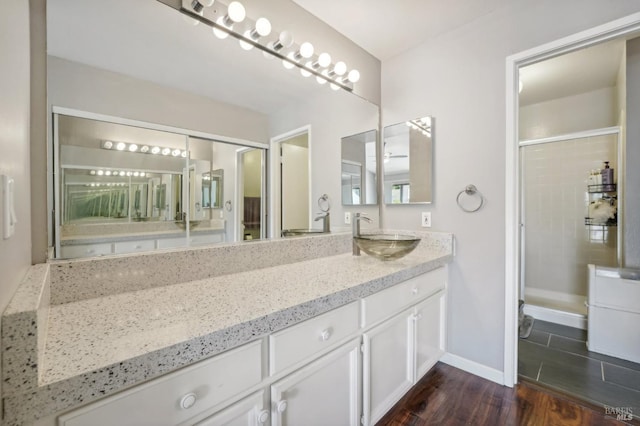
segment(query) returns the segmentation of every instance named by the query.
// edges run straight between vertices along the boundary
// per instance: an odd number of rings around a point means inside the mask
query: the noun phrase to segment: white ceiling
[[[584,93],[604,88],[616,86],[625,46],[625,40],[619,39],[556,57],[524,67],[520,71],[520,78],[524,87],[519,97],[520,106],[524,106]]]
[[[509,0],[337,0],[292,0],[352,40],[381,61],[389,59],[438,35],[464,25],[490,13]]]

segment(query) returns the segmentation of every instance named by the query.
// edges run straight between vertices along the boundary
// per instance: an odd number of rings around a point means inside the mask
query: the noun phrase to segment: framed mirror
[[[224,169],[217,169],[202,174],[202,192],[203,208],[216,209],[222,208],[224,172]]]
[[[377,130],[371,130],[369,131],[342,138],[341,143],[341,196],[343,205],[373,205],[377,204],[377,180],[376,143]]]
[[[381,156],[383,161],[384,178],[383,189],[385,204],[418,204],[431,203],[433,199],[433,155],[434,133],[434,117],[426,116],[384,127],[383,132],[383,143],[384,151]]]

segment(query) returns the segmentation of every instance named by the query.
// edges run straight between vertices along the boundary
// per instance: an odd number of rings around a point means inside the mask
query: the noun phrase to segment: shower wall
[[[526,293],[561,293],[571,296],[586,296],[588,284],[587,264],[591,263],[602,266],[617,266],[617,227],[591,227],[585,225],[589,200],[587,189],[587,179],[592,169],[601,169],[606,159],[617,172],[617,135],[606,135],[521,147],[523,181],[523,211],[525,250],[523,267]]]

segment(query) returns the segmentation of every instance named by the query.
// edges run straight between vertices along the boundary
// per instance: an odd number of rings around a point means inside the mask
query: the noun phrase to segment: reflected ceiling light
[[[320,67],[325,68],[329,67],[331,64],[331,57],[329,53],[323,52],[318,56],[318,60],[314,63],[314,68]]]
[[[355,83],[359,81],[360,77],[360,73],[358,70],[354,69],[348,73],[348,77],[347,78],[349,82]]]
[[[151,153],[153,154],[157,154],[161,152],[161,148],[156,146],[155,146],[151,148]]]
[[[187,156],[187,151],[182,151],[181,156],[182,158],[186,158]]]
[[[176,157],[181,155],[181,151],[179,149],[175,149],[171,152],[172,156]]]
[[[143,153],[147,153],[149,151],[150,147],[148,145],[144,145],[140,148],[140,152]]]
[[[242,22],[246,16],[246,12],[244,7],[239,1],[234,1],[229,4],[226,15],[220,17],[216,22],[219,25],[224,27],[230,31],[232,30],[234,24]],[[214,35],[220,39],[224,39],[228,37],[229,33],[223,30],[214,27],[213,30]]]
[[[138,145],[134,144],[130,144],[128,148],[129,151],[132,152],[136,152],[138,149]]]
[[[314,48],[312,44],[308,42],[304,42],[295,54],[295,56],[296,60],[300,60],[302,58],[308,59],[312,57],[314,53]]]
[[[345,63],[346,62],[340,61],[334,65],[333,71],[336,75],[341,76],[345,74],[347,70],[347,67]]]
[[[294,52],[290,52],[287,56],[290,60],[291,61],[283,60],[282,62],[283,66],[287,69],[292,69],[296,66],[294,62],[297,62],[295,58],[295,56]]]
[[[125,171],[120,171],[119,174],[119,176],[124,177],[125,175]]]
[[[112,172],[109,170],[108,170],[104,172],[104,175],[107,176],[111,176]]]
[[[137,177],[141,174],[137,171],[135,171],[134,173],[133,171],[133,176],[136,177]]]
[[[116,150],[121,151],[125,150],[126,146],[126,144],[122,142],[118,142],[116,145]]]
[[[129,177],[132,176],[132,172],[130,171],[129,171],[125,174]]]
[[[98,176],[102,176],[104,175],[104,171],[102,170],[98,170],[97,173]]]
[[[90,175],[96,175],[96,170],[91,170],[90,173]]]
[[[163,148],[162,151],[162,155],[166,155],[165,156],[170,154],[171,153],[171,149],[169,148]]]
[[[103,143],[102,147],[105,149],[111,149],[113,146],[113,142],[108,140],[105,140]]]

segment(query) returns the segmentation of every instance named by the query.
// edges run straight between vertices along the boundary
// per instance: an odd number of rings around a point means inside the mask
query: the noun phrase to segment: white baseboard
[[[531,316],[535,319],[568,326],[585,330],[587,329],[587,318],[583,315],[534,305],[524,304],[524,313]]]
[[[440,361],[446,364],[491,381],[503,385],[505,384],[503,372],[456,355],[450,353],[446,353],[441,357]]]

